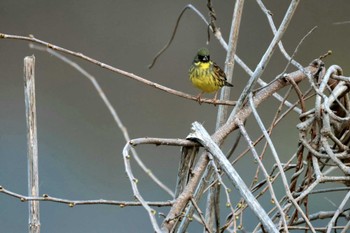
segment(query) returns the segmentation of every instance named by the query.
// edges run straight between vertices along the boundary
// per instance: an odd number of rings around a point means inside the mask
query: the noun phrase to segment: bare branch
[[[144,84],[174,95],[184,98],[192,100],[197,102],[198,100],[196,97],[164,86],[154,82],[148,80],[132,73],[128,72],[112,66],[101,62],[95,59],[85,55],[79,52],[75,52],[38,39],[33,36],[26,37],[26,36],[11,35],[2,33],[0,33],[0,39],[7,39],[22,40],[27,41],[38,44],[60,52],[80,58],[107,70],[120,74],[131,79],[135,80]],[[228,105],[234,105],[236,102],[228,101],[220,101],[216,100],[216,101],[209,99],[201,99],[201,103],[205,103],[219,105],[223,104]]]
[[[64,199],[51,196],[47,194],[43,194],[42,197],[38,196],[27,196],[16,193],[6,189],[2,186],[0,186],[0,193],[16,198],[23,202],[32,201],[43,201],[60,203],[69,205],[69,207],[72,207],[80,205],[116,205],[122,208],[130,206],[142,206],[142,203],[137,201],[127,201],[107,200],[103,199],[91,200],[76,200]],[[165,201],[163,202],[146,202],[149,206],[162,207],[171,206],[173,203],[173,201]]]
[[[200,146],[199,144],[188,140],[182,139],[174,139],[158,138],[154,138],[148,137],[146,138],[139,138],[130,140],[130,145],[135,146],[145,144],[153,144],[157,146],[163,145],[170,146],[185,146],[187,147]]]

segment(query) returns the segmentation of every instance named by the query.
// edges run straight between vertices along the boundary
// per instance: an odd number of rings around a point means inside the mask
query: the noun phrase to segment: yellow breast
[[[211,63],[209,62],[203,63],[205,62],[198,62],[198,66],[200,70],[201,69],[209,70]]]
[[[205,63],[201,62],[197,62],[192,65],[192,66],[189,73],[190,73],[190,79],[193,85],[203,91],[207,93],[211,93],[216,91],[220,89],[221,86],[216,82],[213,73],[212,69],[210,68],[211,64],[209,62]]]

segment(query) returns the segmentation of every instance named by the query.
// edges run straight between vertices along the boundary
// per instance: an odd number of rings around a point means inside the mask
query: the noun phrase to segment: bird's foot
[[[202,91],[201,93],[200,93],[195,97],[198,103],[201,104],[202,103],[201,96],[203,93]]]
[[[217,100],[218,102],[217,97],[217,93],[219,92],[216,92],[214,97],[213,102],[214,106],[218,105],[217,104]]]

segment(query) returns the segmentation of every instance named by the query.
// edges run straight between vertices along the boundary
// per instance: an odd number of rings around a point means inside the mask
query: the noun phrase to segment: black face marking
[[[199,61],[204,62],[209,62],[210,58],[210,56],[208,55],[205,56],[199,55],[198,56]]]

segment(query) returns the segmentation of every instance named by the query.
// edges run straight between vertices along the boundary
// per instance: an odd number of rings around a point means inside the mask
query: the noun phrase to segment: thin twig
[[[270,149],[275,160],[279,170],[281,174],[282,181],[287,195],[289,199],[305,220],[310,229],[313,233],[315,233],[315,231],[312,225],[309,221],[307,217],[294,198],[290,192],[289,188],[288,181],[282,167],[281,162],[278,155],[273,143],[263,124],[263,123],[256,110],[254,104],[251,93],[249,96],[249,102],[254,116],[270,147]]]
[[[218,186],[223,186],[224,188],[225,193],[226,197],[226,202],[225,206],[230,208],[231,209],[231,213],[234,217],[235,213],[235,211],[233,207],[232,206],[232,202],[230,196],[231,189],[228,188],[224,182],[221,177],[221,175],[217,166],[212,155],[210,154],[209,153],[209,158],[211,161],[211,163],[210,163],[214,170],[216,175],[216,177],[218,181]],[[218,216],[220,212],[217,212]],[[213,182],[214,184],[217,182]]]
[[[336,211],[320,211],[316,213],[314,213],[309,215],[309,220],[312,221],[322,219],[332,218],[334,216],[335,212]],[[298,225],[303,224],[305,223],[304,219],[300,218],[293,223],[293,225]],[[344,215],[344,213],[341,213],[341,215]]]
[[[284,74],[287,70],[290,64],[293,63],[297,63],[294,59],[294,58],[296,55],[300,46],[301,46],[305,39],[313,33],[313,31],[317,29],[317,26],[315,26],[309,31],[307,32],[299,42],[295,49],[294,50],[292,55],[289,59],[287,65],[286,64],[285,68],[282,73]],[[280,40],[279,44],[281,51],[284,52],[284,49],[281,41]],[[286,53],[285,52],[285,57],[287,58],[290,57],[286,55]],[[320,57],[319,59],[321,59]]]
[[[277,30],[275,25],[273,21],[271,12],[267,9],[261,0],[257,0],[258,5],[260,6],[262,10],[265,14],[268,20],[270,26],[274,35],[277,33]],[[283,45],[282,41],[279,41],[278,45],[280,50],[285,57],[288,61],[288,63],[292,63],[294,66],[299,67],[300,67],[300,64],[293,59],[296,50],[294,50],[294,54],[291,56],[287,53]],[[299,47],[301,43],[299,41],[299,46],[298,44],[297,48]],[[307,36],[304,36],[303,40]],[[307,33],[310,34],[311,32]],[[314,30],[313,28],[312,31]]]
[[[292,56],[289,56],[285,50],[283,46],[281,40],[278,44],[281,51],[288,60],[288,62],[283,70],[280,75],[278,75],[276,79],[283,78],[284,78],[284,74],[285,74],[290,64],[292,63],[294,66],[299,67],[301,66],[294,58],[299,48],[304,41],[317,27],[318,26],[315,26],[300,40],[293,53]],[[272,23],[271,28],[272,26],[274,33],[276,30],[274,24],[271,22]],[[263,86],[253,91],[255,92],[258,90],[262,89],[260,88],[265,88],[265,86]],[[321,61],[322,59],[325,55],[321,56],[319,58]],[[269,86],[272,82],[273,84],[273,81],[269,83]],[[299,114],[301,114],[300,112]],[[328,53],[327,54],[328,56]]]
[[[202,212],[201,210],[194,199],[192,198],[191,197],[191,201],[194,207],[198,213],[203,224],[207,232],[211,233],[212,232],[208,226],[206,222]]]
[[[176,34],[177,29],[179,25],[179,23],[183,15],[186,11],[187,10],[191,10],[195,12],[206,24],[208,24],[205,18],[201,13],[201,12],[196,9],[192,4],[188,4],[183,8],[178,17],[172,34],[170,39],[162,49],[156,54],[151,63],[148,67],[150,69],[154,66],[157,60],[165,51],[171,44]]]
[[[255,147],[254,147],[252,142],[242,122],[241,124],[240,122],[239,127],[242,134],[246,140],[255,159],[258,163],[261,170],[262,170],[269,188],[270,193],[272,202],[276,204],[277,208],[278,208],[283,222],[283,226],[285,231],[288,232],[287,224],[285,215],[282,208],[278,202],[277,201],[277,196],[276,198],[275,192],[271,183],[269,175],[266,170],[265,167],[262,162],[256,151]],[[253,113],[255,114],[254,111],[253,109]],[[267,136],[264,133],[265,137]]]
[[[216,14],[212,4],[212,2],[213,1],[209,0],[207,2],[207,7],[209,11],[210,22],[209,25],[214,33],[215,35],[215,32],[219,30],[219,29],[216,25]],[[209,36],[209,32],[208,34],[208,44],[209,42],[210,38]]]
[[[327,188],[318,190],[314,190],[308,193],[310,194],[308,195],[317,194],[331,192],[337,192],[346,191],[350,191],[350,187],[339,187],[337,188]],[[300,194],[300,192],[296,192],[292,194],[295,196],[299,196]]]
[[[129,179],[133,192],[134,196],[142,205],[147,212],[151,222],[153,228],[155,232],[159,233],[163,232],[162,231],[159,226],[155,217],[156,213],[156,211],[149,206],[140,193],[137,186],[138,180],[133,174],[130,163],[130,156],[129,151],[132,149],[130,143],[127,143],[124,147],[123,151],[123,155],[125,170]]]
[[[0,186],[0,193],[16,198],[23,202],[32,201],[42,201],[60,203],[69,205],[69,207],[72,207],[80,205],[116,205],[122,208],[124,207],[133,206],[142,206],[141,202],[135,201],[127,201],[107,200],[103,199],[89,200],[78,200],[64,199],[51,196],[47,194],[43,194],[42,197],[38,196],[27,196],[16,193],[6,189],[2,186]],[[165,207],[173,205],[173,201],[166,201],[160,202],[162,201],[158,202],[145,202],[150,206],[161,207]]]
[[[274,128],[277,125],[278,121],[283,119],[283,117],[284,113],[281,117],[280,114],[282,110],[284,100],[279,105],[279,106],[272,121],[268,130],[268,134],[271,135]],[[264,144],[262,151],[260,154],[259,159],[262,160],[268,147],[268,145],[267,140]],[[255,183],[257,182],[259,175],[260,167],[258,166],[253,180],[251,186]],[[287,91],[284,97],[284,99],[287,99],[291,91],[291,86]],[[252,145],[254,145],[255,146],[257,144],[252,143]],[[262,135],[263,137],[263,134]],[[249,149],[249,146],[248,147]]]
[[[303,95],[300,89],[296,83],[293,79],[288,80],[287,78],[288,82],[289,80],[294,89],[297,94],[298,98],[299,98],[299,102],[302,110],[302,113],[306,111],[305,103],[303,97]]]
[[[349,231],[347,230],[350,229],[350,221],[348,221],[346,225],[345,224],[343,231],[342,229],[341,233],[345,233]]]
[[[337,209],[329,223],[327,227],[327,232],[325,233],[330,233],[332,230],[336,221],[341,213],[343,212],[345,205],[349,200],[350,198],[350,190],[345,196],[344,198]]]

